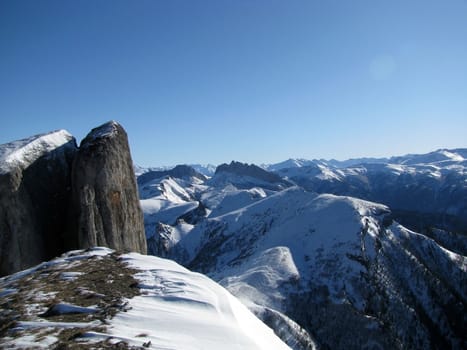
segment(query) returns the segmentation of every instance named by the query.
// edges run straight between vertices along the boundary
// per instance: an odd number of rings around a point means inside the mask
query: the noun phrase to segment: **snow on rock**
[[[50,316],[53,315],[59,315],[70,314],[83,313],[81,314],[90,313],[94,313],[99,311],[96,307],[83,307],[75,305],[68,303],[57,303],[52,306],[52,307],[48,309],[44,315]]]
[[[82,273],[80,272],[65,272],[60,275],[61,279],[66,280],[73,280],[77,278],[77,277],[82,275]]]
[[[112,120],[96,128],[94,128],[86,137],[90,139],[97,139],[111,137],[115,135],[119,132],[119,127],[120,129],[119,123],[113,120]],[[86,144],[84,145],[86,146],[90,143]]]
[[[0,254],[0,276],[10,274],[61,254],[64,250],[63,245],[67,244],[66,236],[67,206],[70,194],[72,161],[77,149],[75,140],[67,131],[60,130],[1,145],[0,146]]]
[[[74,137],[65,130],[58,130],[53,132],[36,135],[31,137],[1,145],[0,146],[0,174],[4,174],[10,172],[12,168],[19,166],[24,168],[41,157],[48,154],[51,151],[67,144],[74,140]]]

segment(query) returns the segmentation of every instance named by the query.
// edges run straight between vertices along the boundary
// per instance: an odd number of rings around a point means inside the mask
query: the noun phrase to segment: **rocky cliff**
[[[72,227],[72,237],[77,238],[77,245],[81,248],[96,246],[104,246],[119,250],[128,250],[146,254],[146,242],[144,232],[143,214],[140,208],[135,176],[133,172],[132,163],[126,131],[117,123],[112,121],[92,130],[81,143],[78,153],[74,160],[72,174],[72,216],[74,220]]]
[[[70,249],[84,248],[96,245],[106,246],[119,250],[128,250],[145,253],[146,245],[142,213],[139,207],[139,202],[126,133],[117,122],[109,122],[95,129],[83,140],[79,149],[73,136],[63,130],[35,136],[6,144],[0,146],[0,275],[10,274],[54,257]]]
[[[63,234],[67,213],[67,202],[70,194],[71,172],[71,164],[77,149],[75,139],[65,131],[61,130],[13,142],[0,146],[0,276],[26,268],[62,253],[65,244]]]

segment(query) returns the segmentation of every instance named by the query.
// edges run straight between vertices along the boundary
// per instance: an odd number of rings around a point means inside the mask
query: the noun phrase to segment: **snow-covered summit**
[[[312,160],[308,160],[299,158],[291,158],[284,161],[278,163],[272,164],[263,164],[262,167],[267,170],[270,171],[277,171],[282,169],[293,168],[300,168],[312,164],[313,162]]]
[[[466,160],[462,154],[465,154],[466,149],[440,149],[435,151],[424,154],[411,154],[399,157],[394,157],[390,158],[389,163],[394,163],[399,164],[410,165],[431,164],[441,166],[451,165],[455,163],[460,163]]]
[[[47,155],[52,151],[66,145],[75,148],[76,146],[74,137],[64,129],[37,135],[23,139],[0,145],[0,174],[4,174],[10,172],[15,167],[25,168],[43,156]]]

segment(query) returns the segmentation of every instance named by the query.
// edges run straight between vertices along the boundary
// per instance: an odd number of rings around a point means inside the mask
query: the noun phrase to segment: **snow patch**
[[[112,120],[92,130],[87,137],[94,139],[105,138],[113,136],[118,132],[118,126],[119,126],[118,122]]]
[[[59,303],[54,305],[45,313],[48,315],[54,315],[75,314],[79,314],[94,313],[99,311],[97,308],[93,307],[83,307],[67,303]]]

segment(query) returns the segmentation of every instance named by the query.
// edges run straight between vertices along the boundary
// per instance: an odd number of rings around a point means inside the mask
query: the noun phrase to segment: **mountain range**
[[[466,327],[467,265],[467,184],[465,148],[385,159],[364,159],[342,162],[318,160],[289,160],[278,164],[258,166],[236,162],[220,165],[212,176],[204,180],[199,176],[193,176],[193,169],[180,176],[169,174],[145,181],[138,179],[141,204],[144,212],[148,251],[152,254],[173,259],[185,266],[208,275],[238,297],[294,349],[379,348],[458,348],[467,346],[465,332]]]

